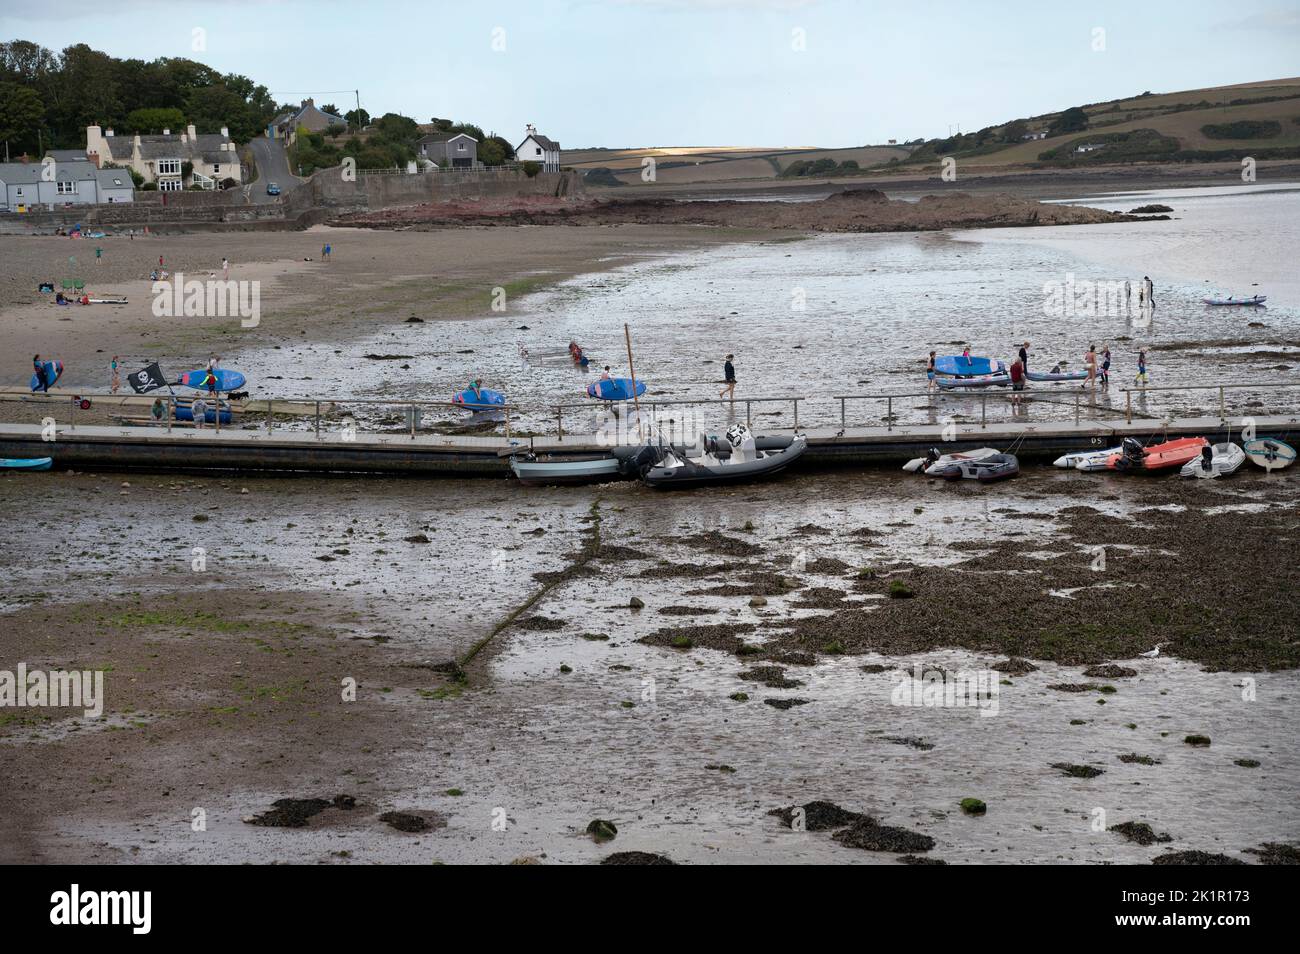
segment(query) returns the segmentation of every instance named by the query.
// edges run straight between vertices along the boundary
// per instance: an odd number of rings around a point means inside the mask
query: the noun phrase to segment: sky
[[[1300,0],[1126,0],[1122,2],[888,0],[415,0],[204,0],[0,0],[0,39],[28,39],[57,51],[79,41],[120,58],[189,57],[266,85],[281,103],[306,98],[350,108],[359,89],[361,105],[375,115],[395,111],[424,122],[436,117],[472,122],[516,142],[529,122],[565,147],[736,146],[848,146],[944,136],[1022,117],[1137,94],[1300,76]]]

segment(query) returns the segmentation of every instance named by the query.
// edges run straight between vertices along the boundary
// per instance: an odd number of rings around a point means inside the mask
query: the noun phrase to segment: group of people
[[[1103,390],[1109,389],[1112,354],[1109,344],[1105,343],[1099,353],[1095,344],[1090,344],[1083,358],[1086,377],[1079,388],[1095,390],[1099,387]],[[1022,401],[1022,392],[1027,388],[1030,341],[1023,341],[1007,371],[1012,388],[1012,406],[1019,406]],[[1138,353],[1137,366],[1134,383],[1145,388],[1149,381],[1146,350],[1141,348]],[[929,353],[927,369],[928,391],[936,387],[937,367],[937,352],[933,350]],[[973,363],[969,346],[965,345],[961,357],[968,363]],[[1061,373],[1062,366],[1058,363],[1051,368],[1051,374]],[[1148,278],[1146,294],[1150,291]],[[728,366],[730,376],[730,360]]]

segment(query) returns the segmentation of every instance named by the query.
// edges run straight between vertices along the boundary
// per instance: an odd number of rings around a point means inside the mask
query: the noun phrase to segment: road
[[[282,194],[287,194],[305,181],[291,173],[282,140],[271,140],[262,135],[251,140],[249,144],[258,172],[258,178],[246,186],[251,204],[264,204],[276,201],[276,197],[265,194],[268,182],[276,182],[280,187]]]

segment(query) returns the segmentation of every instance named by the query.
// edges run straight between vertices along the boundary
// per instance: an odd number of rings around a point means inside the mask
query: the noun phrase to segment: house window
[[[57,194],[66,195],[76,194],[77,190],[75,181],[59,181],[57,184]]]
[[[17,187],[16,194],[19,197],[23,196],[23,191],[22,187]]]
[[[181,171],[181,163],[179,159],[167,159],[158,161],[157,171],[159,176],[168,175],[180,175]]]
[[[220,167],[219,164],[213,164],[213,175],[219,175],[220,171]]]
[[[462,142],[457,145],[458,151],[462,152],[466,151],[466,144]]]
[[[539,156],[543,155],[542,154],[542,150],[540,147],[536,147],[535,150],[535,154]]]
[[[181,180],[177,179],[164,179],[158,181],[158,187],[159,191],[182,191],[183,187]]]

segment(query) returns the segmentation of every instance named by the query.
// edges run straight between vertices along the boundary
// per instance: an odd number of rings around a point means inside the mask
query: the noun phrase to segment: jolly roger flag
[[[130,374],[128,380],[135,393],[145,393],[166,386],[167,383],[157,361],[141,370]]]

